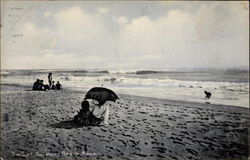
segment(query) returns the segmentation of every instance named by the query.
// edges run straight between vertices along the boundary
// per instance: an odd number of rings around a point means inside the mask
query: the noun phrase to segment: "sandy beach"
[[[249,153],[249,109],[241,107],[186,102],[166,100],[124,95],[119,95],[120,99],[110,108],[109,126],[91,126],[79,128],[59,128],[53,127],[53,124],[72,119],[80,109],[80,104],[84,97],[85,92],[67,90],[59,91],[30,91],[29,87],[5,85],[1,85],[1,156],[4,160],[11,159],[52,159],[76,160],[89,159],[168,159],[186,160],[201,159],[205,159],[209,160],[218,159],[243,160],[248,159]]]

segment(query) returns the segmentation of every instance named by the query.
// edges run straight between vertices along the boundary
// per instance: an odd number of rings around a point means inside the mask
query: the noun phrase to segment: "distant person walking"
[[[52,73],[49,73],[48,78],[49,87],[51,88],[52,84]]]

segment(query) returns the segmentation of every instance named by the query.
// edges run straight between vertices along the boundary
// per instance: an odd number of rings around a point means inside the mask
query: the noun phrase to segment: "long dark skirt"
[[[100,125],[103,120],[103,118],[96,118],[93,114],[92,112],[88,111],[82,111],[82,110],[75,116],[73,121],[75,125],[80,126],[95,126]]]

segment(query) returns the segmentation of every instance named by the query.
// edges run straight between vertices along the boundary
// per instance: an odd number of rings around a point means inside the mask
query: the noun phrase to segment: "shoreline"
[[[133,97],[137,99],[141,99],[148,102],[153,101],[163,104],[166,103],[171,105],[175,104],[176,106],[176,103],[180,103],[181,105],[192,106],[196,106],[196,104],[198,104],[205,107],[211,106],[223,108],[223,110],[228,109],[234,109],[245,110],[245,111],[250,109],[249,107],[238,106],[234,105],[218,104],[208,103],[204,103],[191,101],[177,100],[165,99],[150,97],[134,95],[122,94],[116,93],[120,96],[129,98],[133,98]],[[15,87],[18,89],[27,89],[30,91],[32,91],[32,87],[28,85],[16,84],[11,84],[8,83],[4,84],[0,84],[0,91],[1,89],[1,88],[6,86],[11,88]],[[84,94],[88,91],[83,91],[71,89],[64,89],[64,91],[74,92],[78,93],[82,93]]]

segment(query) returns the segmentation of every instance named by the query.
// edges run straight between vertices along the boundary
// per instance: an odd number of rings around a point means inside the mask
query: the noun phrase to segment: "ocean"
[[[65,89],[70,89],[87,91],[93,87],[102,86],[111,89],[119,94],[125,94],[164,99],[188,101],[195,102],[216,104],[233,105],[244,107],[249,107],[249,70],[232,69],[228,70],[216,69],[183,70],[175,71],[136,70],[100,70],[96,69],[88,70],[55,70],[41,69],[39,70],[1,70],[1,83],[6,84],[11,84],[28,85],[31,89],[35,79],[43,79],[46,85],[48,82],[47,74],[51,71],[54,82],[60,81]],[[204,91],[208,91],[212,93],[211,99],[206,99],[205,96]]]

